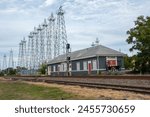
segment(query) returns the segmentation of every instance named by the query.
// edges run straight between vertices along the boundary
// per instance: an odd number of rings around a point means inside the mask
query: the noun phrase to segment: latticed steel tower
[[[19,49],[18,60],[18,65],[20,68],[21,64],[21,55],[22,43],[20,41],[19,45]]]
[[[28,67],[26,65],[26,58],[27,60],[26,56],[27,58],[26,53],[26,42],[25,38],[22,40],[21,41],[19,44],[19,51],[18,62],[18,66],[22,67],[26,67],[24,68]]]
[[[49,20],[48,27],[47,43],[47,47],[46,45],[47,49],[46,54],[47,58],[47,62],[48,62],[54,57],[52,56],[56,56],[51,54],[54,54],[52,52],[53,48],[54,50],[55,48],[53,44],[54,44],[53,40],[54,41],[56,36],[55,33],[55,19],[53,13],[52,13],[50,17],[47,19]]]
[[[5,54],[3,57],[3,70],[7,69],[7,58]]]
[[[61,5],[57,13],[57,22],[56,29],[57,27],[56,33],[56,37],[54,43],[54,48],[55,46],[54,51],[55,51],[54,54],[55,57],[61,54],[64,54],[66,51],[67,38],[66,29],[64,16],[64,12],[62,8],[62,7]]]
[[[37,30],[38,30],[39,46],[39,65],[41,65],[43,63],[44,59],[44,40],[43,33],[41,25],[40,24]]]
[[[46,43],[48,36],[48,25],[46,19],[44,19],[44,23],[42,25],[43,30],[42,28],[42,36],[43,34],[42,38],[43,36],[41,44],[42,47],[41,47],[43,51],[42,56],[43,56],[42,61],[42,63],[45,63],[47,61],[46,48]]]
[[[26,67],[30,70],[34,69],[35,70],[39,69],[40,65],[46,62],[48,63],[50,60],[56,57],[61,54],[65,54],[66,52],[67,37],[66,30],[64,15],[64,11],[63,11],[62,7],[60,7],[57,13],[57,16],[56,20],[53,14],[48,18],[48,22],[46,22],[46,19],[45,19],[43,24],[38,26],[38,27],[33,29],[35,30],[29,34],[27,50],[27,53],[26,50],[26,43],[25,39],[20,42],[19,45],[19,51],[18,62],[18,66],[22,67]]]
[[[39,67],[39,39],[38,32],[35,26],[34,28],[33,37],[35,40],[35,51],[34,49],[35,53],[35,57],[34,55],[35,61],[34,60],[35,63],[35,67],[33,68],[37,70]]]
[[[26,67],[24,68],[28,67],[26,65],[27,56],[26,49],[26,42],[25,38],[22,40],[23,49],[22,53],[23,51],[22,56],[22,67]]]
[[[28,35],[28,43],[27,54],[27,58],[26,65],[27,63],[27,68],[30,69],[30,62],[31,58],[30,60],[31,55],[30,57],[31,53],[30,55],[31,47],[31,39]]]
[[[11,50],[10,49],[9,59],[9,63],[8,67],[10,68],[14,68],[14,66],[13,55],[13,51]]]
[[[30,32],[29,37],[28,35],[30,43],[29,52],[29,67],[30,69],[34,69],[35,61],[35,56],[34,51],[35,53],[34,49],[35,51],[34,45],[35,47],[34,43],[33,32]]]

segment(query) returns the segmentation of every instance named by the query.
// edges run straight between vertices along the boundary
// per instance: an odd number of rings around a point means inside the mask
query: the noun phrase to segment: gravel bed
[[[52,80],[57,81],[55,80],[59,81],[63,81],[74,82],[79,82],[90,83],[105,84],[117,85],[130,86],[142,87],[146,87],[150,88],[150,80],[146,80],[144,79],[145,80],[140,79],[136,80],[138,79],[118,79],[118,78],[116,79],[112,78],[114,79],[109,78],[111,79],[107,78],[108,79],[101,78],[97,79],[99,78],[92,78],[94,79],[90,78],[45,78],[48,79]]]

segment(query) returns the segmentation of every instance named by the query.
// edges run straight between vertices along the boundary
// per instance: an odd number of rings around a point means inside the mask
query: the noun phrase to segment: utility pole
[[[68,42],[66,45],[66,55],[67,67],[67,74],[65,75],[70,76],[71,75],[70,72],[70,67],[71,69],[70,62],[71,58],[70,53],[71,53],[70,44]]]

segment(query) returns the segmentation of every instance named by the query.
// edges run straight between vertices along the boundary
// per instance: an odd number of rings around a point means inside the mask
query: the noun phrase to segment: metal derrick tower
[[[52,48],[53,40],[55,40],[55,19],[53,14],[53,12],[49,18],[48,17],[49,22],[48,26],[48,30],[47,34],[48,32],[47,39],[47,44],[46,48],[47,46],[46,52],[47,62],[48,62],[53,58],[52,54],[53,46]],[[55,47],[54,48],[55,50]]]
[[[30,69],[30,56],[31,44],[31,40],[28,35],[28,43],[27,54],[27,58],[26,65],[27,63],[27,68]]]
[[[19,45],[19,51],[18,62],[18,66],[22,67],[26,67],[30,70],[35,70],[39,69],[40,65],[44,64],[42,63],[47,63],[52,59],[62,54],[65,54],[66,52],[67,37],[66,30],[64,14],[65,13],[62,8],[63,7],[60,7],[57,13],[57,17],[55,18],[52,12],[51,16],[48,18],[47,22],[45,18],[44,23],[43,23],[36,28],[34,26],[34,31],[29,34],[28,38],[27,53],[26,50],[26,43],[25,39],[20,42]]]
[[[54,42],[54,45],[55,49],[54,47],[55,51],[54,49],[55,53],[54,51],[54,57],[58,56],[58,55],[66,53],[66,49],[67,39],[66,26],[65,25],[64,12],[62,8],[62,6],[61,6],[58,11],[57,14],[57,18],[56,33],[56,38]]]
[[[34,60],[35,64],[35,67],[33,67],[37,70],[39,67],[39,39],[38,32],[36,28],[37,27],[34,27],[33,36],[33,37],[35,40],[35,51],[34,49],[35,53],[35,57],[34,55],[35,62]]]
[[[21,41],[19,44],[19,51],[18,62],[18,66],[23,67],[27,68],[26,67],[26,42],[25,38],[22,40]]]
[[[23,44],[22,43],[23,47],[23,53],[22,57],[23,55],[22,59],[23,57],[22,61],[23,67],[27,68],[25,67],[27,67],[26,64],[26,56],[27,58],[26,51],[26,42],[25,37],[22,42]]]
[[[10,68],[14,68],[14,66],[13,55],[13,51],[11,49],[9,57],[9,63],[8,67]]]
[[[7,58],[5,54],[3,57],[3,70],[7,69]]]
[[[38,54],[39,58],[39,65],[41,65],[44,59],[44,42],[43,33],[41,25],[40,24],[37,30],[38,30],[39,46],[39,56]]]
[[[22,47],[21,43],[22,45],[21,41],[19,44],[19,48],[18,61],[18,66],[21,66],[21,45]]]
[[[29,37],[28,35],[29,39],[29,44],[28,48],[29,58],[28,58],[29,60],[28,65],[29,63],[28,67],[29,65],[29,69],[34,69],[35,60],[34,47],[34,43],[33,32],[30,32]]]
[[[44,19],[44,23],[42,25],[42,32],[41,45],[40,49],[41,47],[41,53],[42,51],[41,56],[41,64],[46,62],[47,60],[46,61],[47,57],[46,52],[46,48],[45,44],[46,46],[46,41],[48,37],[48,25],[46,21],[46,19]]]

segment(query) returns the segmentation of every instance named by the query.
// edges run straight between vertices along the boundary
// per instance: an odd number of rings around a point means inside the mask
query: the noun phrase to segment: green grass
[[[1,82],[0,80],[0,100],[53,100],[70,99],[75,99],[77,98],[76,95],[62,91],[61,89],[52,87],[48,87],[40,86],[29,84],[18,82]]]

